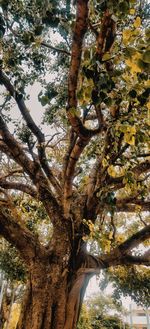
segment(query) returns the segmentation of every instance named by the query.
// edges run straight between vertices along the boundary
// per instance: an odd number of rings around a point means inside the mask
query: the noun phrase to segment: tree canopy
[[[75,1],[39,0],[0,0],[0,46],[1,50],[0,69],[1,98],[0,113],[0,153],[1,157],[0,194],[0,234],[14,247],[18,250],[27,270],[27,296],[23,322],[26,329],[35,328],[75,329],[77,323],[85,290],[91,276],[104,269],[106,281],[114,282],[117,295],[130,293],[138,303],[142,302],[148,305],[150,251],[148,249],[150,234],[149,212],[150,206],[149,192],[150,180],[149,128],[150,122],[150,82],[149,78],[150,60],[150,49],[149,6],[148,1],[130,0],[79,0]],[[30,100],[37,87],[38,110]],[[10,255],[18,252],[12,248],[10,253],[7,249],[6,258],[11,259]],[[4,252],[1,251],[0,261],[3,267]],[[41,124],[36,123],[41,116]],[[24,266],[20,273],[24,276]],[[5,270],[10,272],[6,265]]]
[[[114,329],[125,328],[129,328],[128,324],[125,323],[124,319],[125,309],[122,308],[124,307],[119,306],[115,303],[114,302],[112,297],[113,296],[104,294],[101,292],[98,293],[93,295],[86,299],[83,305],[79,321],[77,328],[80,329],[97,329],[102,328],[104,329],[109,328]]]

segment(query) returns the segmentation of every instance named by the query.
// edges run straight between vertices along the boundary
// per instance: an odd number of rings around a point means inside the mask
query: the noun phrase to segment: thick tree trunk
[[[66,268],[62,273],[60,270],[60,264],[52,264],[54,265],[47,264],[43,266],[39,265],[35,266],[30,276],[28,285],[26,293],[24,300],[20,319],[18,324],[17,329],[75,329],[77,323],[80,305],[81,295],[81,291],[83,287],[85,276],[84,274],[80,274],[72,277]]]

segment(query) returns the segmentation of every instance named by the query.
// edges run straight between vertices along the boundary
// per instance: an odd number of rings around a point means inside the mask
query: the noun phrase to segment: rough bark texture
[[[20,320],[18,324],[17,329],[65,329],[74,329],[76,326],[79,314],[80,303],[83,297],[82,292],[83,286],[88,284],[85,279],[86,274],[78,271],[72,266],[73,262],[68,253],[71,251],[66,243],[66,249],[62,242],[61,247],[62,252],[57,253],[57,246],[50,255],[46,255],[45,259],[39,257],[30,264],[29,271],[29,279],[27,289],[24,298]],[[60,242],[59,247],[60,249]]]

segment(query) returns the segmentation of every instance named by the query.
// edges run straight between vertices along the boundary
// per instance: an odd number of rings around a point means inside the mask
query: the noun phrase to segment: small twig
[[[14,175],[18,173],[23,173],[23,169],[17,169],[13,171],[12,171],[7,174],[3,176],[0,176],[0,179],[6,179],[6,178]]]
[[[140,220],[144,225],[145,226],[149,225],[142,219],[141,213],[139,213],[138,216],[139,216]]]
[[[48,48],[57,52],[60,53],[67,54],[65,55],[71,56],[70,52],[67,51],[67,50],[52,46],[53,45],[47,44],[47,43],[43,41],[42,43],[41,41],[41,46]]]
[[[45,149],[49,144],[52,140],[53,140],[55,136],[61,134],[58,132],[56,133],[49,139],[45,145]]]

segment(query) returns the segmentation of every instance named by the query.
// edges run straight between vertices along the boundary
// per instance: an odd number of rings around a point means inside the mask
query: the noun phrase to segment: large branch
[[[137,206],[137,205],[140,206],[140,210],[143,211],[149,211],[150,207],[150,201],[146,201],[137,199],[133,199],[132,201],[132,198],[130,203],[128,199],[126,203],[126,199],[121,199],[123,200],[117,200],[116,202],[115,211],[118,212],[136,212]]]
[[[85,262],[87,263],[87,267],[90,268],[94,269],[95,267],[95,274],[97,270],[98,269],[102,269],[107,268],[112,266],[123,265],[132,265],[130,264],[144,265],[149,266],[150,264],[150,251],[146,251],[144,255],[137,256],[131,253],[132,249],[138,247],[140,243],[142,243],[150,238],[150,225],[148,225],[136,233],[134,234],[124,242],[119,245],[119,246],[115,248],[109,253],[98,256],[89,255],[85,255]]]
[[[98,128],[92,130],[85,127],[76,113],[77,103],[77,88],[81,59],[83,42],[86,31],[88,27],[88,0],[83,0],[85,1],[78,0],[77,3],[76,21],[73,35],[73,39],[71,53],[71,59],[69,72],[68,85],[68,101],[67,112],[68,118],[73,130],[76,134],[76,136],[80,138],[75,142],[73,147],[70,147],[70,152],[68,158],[68,162],[66,168],[65,174],[65,178],[64,195],[65,199],[64,203],[65,213],[69,215],[70,202],[69,200],[72,194],[72,183],[74,176],[75,170],[75,166],[79,158],[85,147],[89,142],[92,136],[97,134],[103,130],[101,129],[107,129],[102,119],[101,110],[99,107],[96,107],[96,111],[98,122]],[[97,34],[97,54],[100,60],[105,52],[109,51],[111,49],[106,49],[106,44],[111,41],[111,47],[114,41],[114,35],[115,23],[112,19],[111,15],[107,10],[104,15],[102,22],[101,32]],[[113,35],[113,40],[110,40],[110,34]]]
[[[136,247],[141,243],[150,238],[150,225],[148,225],[141,230],[134,234],[124,242],[117,248],[121,254],[122,255],[129,253],[132,249]]]
[[[47,179],[43,173],[38,162],[30,160],[22,149],[20,145],[10,133],[2,117],[0,117],[0,130],[3,140],[1,144],[1,145],[3,149],[6,153],[8,152],[15,161],[15,162],[19,164],[29,176],[30,178],[33,182],[37,189],[38,193],[38,197],[45,207],[49,216],[51,220],[54,225],[58,226],[62,225],[63,219],[64,219],[62,215],[62,210],[58,203],[49,186]],[[6,148],[5,146],[6,143]]]
[[[45,150],[45,139],[44,135],[40,129],[35,123],[30,113],[25,104],[23,99],[23,95],[18,93],[15,89],[13,85],[11,83],[8,77],[1,71],[0,72],[0,79],[1,81],[9,92],[12,97],[14,98],[23,117],[28,127],[31,131],[36,137],[38,141],[38,151],[39,159],[44,170],[46,174],[56,191],[60,193],[60,188],[59,184],[57,180],[54,176],[48,164],[46,155]]]
[[[15,161],[16,162],[20,165],[29,176],[33,179],[35,171],[35,163],[29,159],[25,153],[20,145],[10,133],[1,115],[0,118],[0,133],[3,139],[1,146],[4,151],[8,152]],[[6,144],[6,148],[5,146]]]
[[[73,137],[76,139],[74,144],[72,148],[72,141],[70,140],[69,152],[67,154],[67,164],[65,167],[65,171],[64,178],[65,176],[64,197],[64,205],[65,215],[68,217],[69,214],[70,202],[69,200],[72,194],[72,182],[74,177],[75,169],[76,164],[85,147],[89,142],[92,136],[96,135],[104,129],[105,127],[104,123],[100,120],[99,112],[97,115],[98,123],[98,128],[94,129],[87,129],[76,113],[77,103],[77,88],[81,59],[83,42],[86,31],[88,27],[88,0],[77,0],[77,7],[75,27],[74,29],[72,45],[71,54],[71,59],[69,72],[68,83],[68,96],[67,115],[73,131],[77,135]]]
[[[38,196],[36,189],[32,187],[32,186],[28,184],[24,184],[20,182],[10,182],[5,179],[1,178],[0,179],[0,187],[4,188],[5,189],[11,189],[20,191],[28,194],[34,198],[37,198]]]
[[[129,264],[134,265],[139,265],[150,266],[150,251],[149,249],[149,253],[145,253],[145,254],[141,256],[137,256],[127,255],[123,258],[125,259],[122,259],[122,263],[120,264],[131,265]]]
[[[101,131],[101,125],[96,129],[92,130],[85,127],[80,119],[77,115],[76,113],[77,103],[77,91],[78,79],[80,67],[82,51],[82,49],[84,37],[88,27],[88,0],[77,0],[77,4],[76,21],[73,36],[72,46],[71,53],[71,59],[69,72],[68,83],[68,96],[67,115],[70,123],[73,129],[77,134],[77,136],[81,137],[81,138],[86,140],[95,135]]]
[[[134,265],[137,261],[137,264],[139,264],[139,262],[144,265],[150,265],[150,263],[149,254],[148,254],[145,256],[139,256],[135,257],[135,256],[131,254],[132,249],[133,249],[139,246],[139,244],[149,239],[150,237],[150,225],[148,225],[136,233],[134,234],[124,242],[121,244],[116,248],[109,254],[106,256],[105,261],[106,262],[108,266],[116,265],[120,265],[124,264],[129,265],[127,264],[132,264],[132,260]]]
[[[29,265],[34,259],[35,256],[39,256],[37,255],[42,252],[42,249],[44,252],[44,249],[40,244],[37,238],[24,226],[15,219],[11,215],[9,210],[1,207],[0,212],[0,233],[5,239],[16,247],[19,251],[21,255],[25,262]]]
[[[72,190],[72,185],[75,173],[75,170],[76,164],[79,158],[85,147],[88,143],[88,141],[85,141],[80,138],[79,138],[75,144],[75,145],[69,155],[67,161],[67,166],[65,171],[64,180],[64,213],[66,218],[69,217],[70,206],[71,202]]]
[[[144,161],[135,166],[131,169],[130,169],[134,175],[136,180],[139,182],[140,182],[140,180],[139,176],[146,173],[150,172],[150,162],[149,160],[145,160],[147,161]],[[111,186],[115,185],[114,186],[114,190],[116,185],[116,189],[119,189],[124,187],[125,185],[124,181],[123,183],[124,176],[122,176],[114,178],[108,175],[107,176],[107,184],[109,184]]]
[[[64,212],[66,217],[70,216],[69,215],[70,207],[70,200],[72,193],[72,184],[75,168],[76,163],[85,146],[83,148],[83,144],[85,145],[89,139],[90,135],[88,129],[84,127],[80,119],[76,114],[75,111],[77,107],[77,95],[76,97],[79,71],[80,67],[82,51],[82,47],[84,36],[88,26],[87,22],[88,18],[88,0],[77,0],[77,9],[75,26],[73,36],[72,46],[71,53],[71,59],[69,72],[68,83],[68,98],[67,115],[70,123],[72,127],[73,131],[71,131],[71,135],[75,141],[70,140],[70,144],[68,153],[66,159],[64,177]],[[76,143],[78,135],[81,140],[81,143]],[[74,131],[77,134],[74,137]]]
[[[73,35],[73,39],[71,53],[71,60],[69,73],[68,84],[68,113],[71,108],[76,108],[77,106],[77,99],[76,95],[78,79],[79,72],[81,59],[82,51],[82,47],[84,36],[86,32],[88,25],[88,0],[77,0],[77,6],[76,21]],[[72,121],[73,114],[72,116],[70,113],[70,121]]]
[[[87,201],[87,210],[91,215],[91,210],[93,213],[93,206],[95,210],[96,208],[96,204],[98,204],[98,202],[97,193],[100,192],[101,188],[103,185],[107,186],[108,191],[116,191],[120,189],[125,187],[124,176],[114,178],[108,175],[107,168],[102,168],[102,160],[104,157],[104,155],[100,157],[99,156],[96,162],[91,171],[89,178],[89,182],[87,191],[88,196]],[[115,211],[118,212],[136,212],[136,205],[139,205],[141,207],[141,211],[149,211],[150,207],[150,203],[149,200],[140,200],[140,199],[133,196],[129,197],[131,198],[119,199],[116,200]],[[150,176],[148,175],[143,178],[139,178],[141,177],[139,176],[150,172],[150,161],[146,160],[141,163],[140,164],[135,166],[131,169],[137,183],[141,182],[145,180]],[[120,155],[121,150],[118,154],[119,157]],[[99,179],[96,178],[99,177]],[[105,155],[105,150],[104,153]]]

